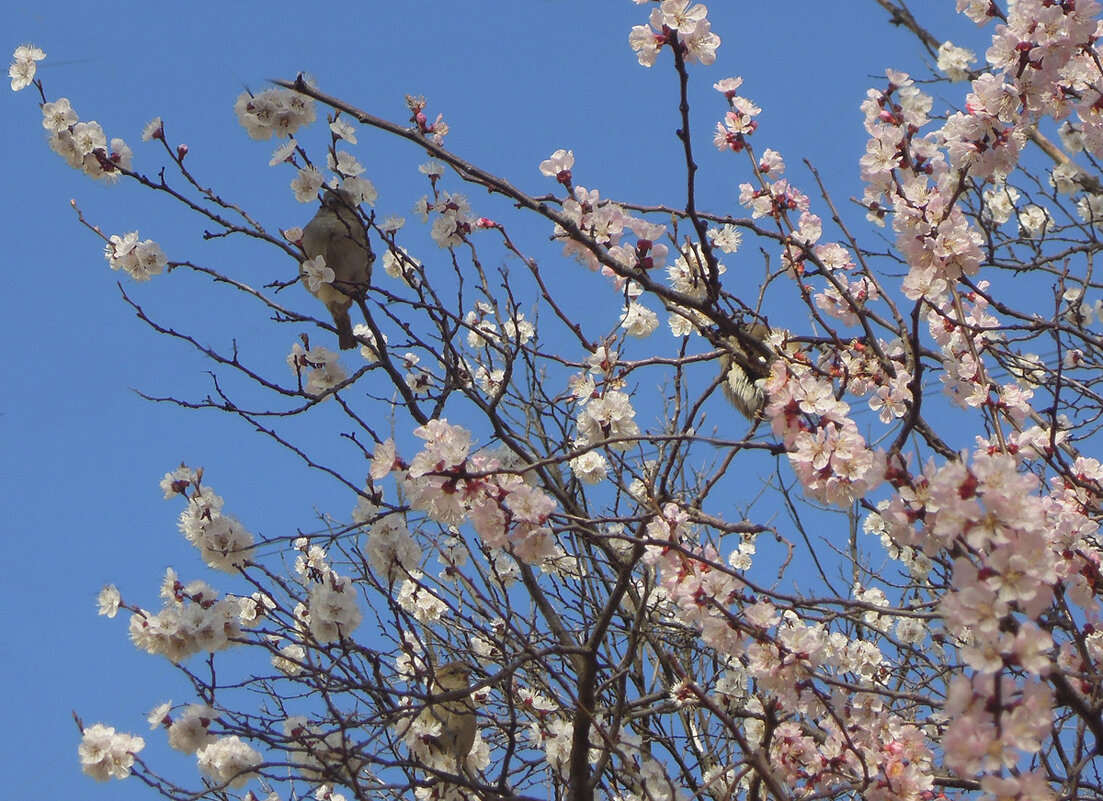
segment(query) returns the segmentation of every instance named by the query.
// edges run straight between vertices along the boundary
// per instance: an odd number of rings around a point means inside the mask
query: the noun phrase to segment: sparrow
[[[418,716],[419,728],[434,729],[439,724],[440,733],[424,739],[431,755],[448,757],[454,760],[458,772],[462,770],[474,741],[476,726],[475,710],[471,695],[452,700],[430,703]],[[470,667],[462,662],[454,661],[445,664],[437,668],[431,688],[432,695],[450,693],[467,688],[471,671]]]
[[[759,322],[740,327],[738,335],[726,337],[722,345],[726,350],[720,357],[723,393],[734,407],[749,420],[755,420],[765,406],[766,398],[763,385],[776,355],[766,341],[772,330]]]
[[[323,302],[332,316],[338,333],[340,350],[354,349],[359,343],[353,333],[349,310],[355,298],[363,295],[370,285],[371,272],[375,256],[351,195],[343,190],[334,189],[325,192],[320,209],[302,231],[301,245],[308,259],[324,258],[325,266],[332,270],[334,276],[331,282],[309,281],[304,267],[300,265],[300,274],[309,291]]]

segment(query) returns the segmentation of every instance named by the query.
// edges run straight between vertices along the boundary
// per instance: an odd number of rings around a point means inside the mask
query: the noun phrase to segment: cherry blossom
[[[134,754],[142,750],[145,744],[143,738],[117,732],[113,727],[98,723],[83,729],[79,753],[82,770],[98,781],[106,781],[111,778],[123,779],[130,775],[134,760]]]

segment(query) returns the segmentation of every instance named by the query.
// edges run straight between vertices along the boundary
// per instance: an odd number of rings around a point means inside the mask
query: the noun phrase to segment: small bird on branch
[[[429,733],[421,738],[432,759],[454,760],[456,772],[461,774],[475,739],[476,720],[473,698],[469,695],[446,701],[434,701],[418,714],[416,729]],[[463,662],[453,661],[436,668],[431,690],[432,695],[448,694],[468,688],[471,668]]]
[[[324,194],[321,207],[303,230],[301,242],[304,252],[313,265],[300,265],[300,274],[304,283],[312,294],[324,303],[333,318],[339,337],[339,345],[342,350],[354,349],[359,343],[354,335],[349,310],[355,298],[361,298],[370,286],[372,268],[375,258],[364,226],[356,210],[354,199],[348,192],[332,188]],[[320,267],[314,261],[321,257],[325,265]],[[327,282],[327,269],[333,273]]]
[[[732,405],[749,420],[757,419],[765,405],[767,398],[763,387],[777,353],[768,341],[774,331],[762,323],[755,322],[737,327],[735,333],[724,336],[719,345],[724,351],[720,358],[723,379],[721,385],[724,394]]]

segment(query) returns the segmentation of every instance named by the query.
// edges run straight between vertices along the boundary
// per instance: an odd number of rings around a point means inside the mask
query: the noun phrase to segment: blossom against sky
[[[168,684],[171,668],[136,655],[117,628],[95,615],[95,599],[104,583],[128,584],[133,594],[153,594],[149,578],[195,558],[176,530],[177,507],[163,501],[156,482],[182,461],[204,464],[250,529],[269,534],[318,525],[311,510],[345,508],[328,481],[258,442],[230,421],[151,404],[130,390],[165,395],[202,386],[205,366],[189,349],[151,332],[121,299],[98,239],[80,225],[69,200],[74,198],[89,220],[122,237],[134,230],[176,254],[191,248],[202,230],[180,227],[144,194],[92,182],[49,152],[32,97],[5,94],[9,139],[3,162],[10,191],[1,199],[10,269],[3,300],[4,333],[20,358],[0,409],[7,538],[16,548],[6,561],[5,601],[15,614],[9,656],[0,671],[16,714],[8,752],[17,796],[31,791],[95,799],[150,798],[149,789],[134,785],[94,786],[80,774],[73,752],[79,738],[69,711],[110,720],[136,734],[147,726],[132,701]],[[676,87],[668,68],[642,69],[628,39],[633,26],[645,24],[645,10],[626,0],[516,0],[482,4],[464,16],[442,0],[390,5],[331,4],[323,15],[307,19],[301,5],[277,2],[258,9],[225,4],[216,23],[208,15],[124,1],[110,15],[125,28],[107,40],[65,3],[47,1],[0,8],[0,28],[9,32],[8,52],[29,41],[47,53],[37,70],[50,89],[141,154],[141,132],[155,116],[190,147],[189,166],[251,212],[299,226],[307,222],[283,175],[267,168],[271,148],[249,140],[232,111],[244,84],[259,92],[269,79],[309,72],[323,89],[382,116],[404,120],[406,93],[423,95],[451,121],[450,145],[465,156],[535,191],[545,184],[539,164],[560,148],[574,151],[572,171],[607,194],[645,201],[680,197],[663,164],[678,158]],[[785,24],[770,15],[770,4],[713,4],[710,29],[724,41],[712,66],[694,65],[712,76],[697,83],[702,136],[715,115],[712,81],[738,75],[763,111],[754,116],[795,171],[807,156],[842,199],[860,192],[857,165],[866,141],[859,104],[887,67],[914,68],[923,57],[912,39],[889,26],[875,3],[849,4],[841,26],[837,6],[808,0],[787,4]],[[381,197],[410,195],[410,161],[364,164]],[[739,191],[727,172],[705,172],[699,182],[717,211],[734,211]],[[946,2],[927,22],[939,36],[966,43],[976,33]],[[289,278],[272,273],[288,265],[256,264],[257,282]],[[230,319],[210,330],[227,341],[239,333]]]

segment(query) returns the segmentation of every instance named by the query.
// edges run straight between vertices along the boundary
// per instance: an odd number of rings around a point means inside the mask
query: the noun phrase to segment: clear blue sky
[[[126,620],[97,618],[94,597],[104,583],[117,583],[126,596],[155,609],[159,578],[170,565],[189,578],[208,576],[175,529],[179,504],[162,500],[156,482],[181,460],[206,467],[208,480],[252,531],[271,535],[312,528],[315,509],[345,515],[353,502],[329,480],[305,471],[287,454],[230,419],[145,402],[131,391],[198,396],[206,392],[205,365],[187,347],[152,334],[121,301],[99,240],[77,223],[70,197],[107,233],[140,232],[161,242],[171,258],[210,257],[215,266],[241,256],[231,245],[203,247],[190,223],[127,183],[104,188],[67,167],[46,146],[32,89],[13,95],[5,89],[2,105],[7,144],[0,158],[8,190],[0,196],[7,266],[0,318],[9,361],[0,421],[5,546],[3,601],[9,615],[0,678],[8,716],[3,745],[9,796],[127,800],[153,797],[136,780],[99,786],[80,774],[70,710],[145,737],[155,755],[164,737],[146,726],[145,712],[162,700],[191,701],[169,664],[134,651],[126,640]],[[424,94],[453,127],[448,143],[456,152],[536,193],[554,190],[536,165],[558,147],[575,149],[575,181],[618,199],[676,204],[683,199],[676,156],[676,84],[666,56],[650,71],[639,66],[627,43],[629,27],[646,21],[648,9],[624,0],[500,0],[492,2],[323,3],[323,14],[288,2],[173,5],[123,0],[97,10],[64,2],[14,0],[0,7],[6,52],[31,41],[48,53],[39,71],[51,99],[66,95],[83,119],[95,119],[134,148],[138,169],[148,166],[153,145],[140,143],[141,127],[156,114],[164,118],[172,140],[190,144],[189,164],[207,181],[276,227],[304,223],[310,214],[285,189],[293,173],[266,166],[273,144],[249,141],[231,109],[244,84],[261,90],[266,79],[312,73],[321,88],[379,115],[403,121],[405,93]],[[813,190],[799,159],[811,158],[841,203],[859,192],[856,163],[864,141],[858,104],[887,66],[920,71],[922,53],[913,38],[889,26],[873,1],[756,3],[719,0],[709,4],[713,30],[724,39],[714,68],[694,68],[699,152],[711,150],[709,129],[724,107],[710,85],[724,76],[743,75],[745,92],[763,107],[758,144],[781,150],[793,178]],[[408,146],[364,135],[357,150],[381,192],[380,213],[409,213],[420,155]],[[193,304],[210,322],[197,327],[221,345],[257,334],[247,321],[222,319],[181,279],[169,295],[165,283],[126,287],[152,308],[169,313]],[[918,4],[936,36],[975,46],[982,34],[952,12],[953,0]],[[735,170],[702,175],[704,208],[737,214]],[[295,274],[287,261],[248,265],[257,284]],[[271,358],[282,361],[287,347],[281,341]]]

